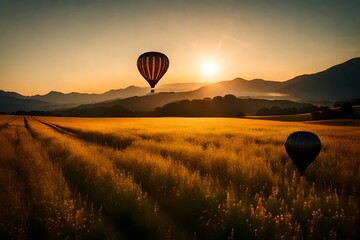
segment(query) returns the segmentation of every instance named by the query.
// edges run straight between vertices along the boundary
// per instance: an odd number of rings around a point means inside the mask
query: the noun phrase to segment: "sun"
[[[215,63],[211,62],[208,62],[204,63],[202,67],[203,71],[204,74],[208,77],[214,76],[217,72],[218,71],[218,67]]]

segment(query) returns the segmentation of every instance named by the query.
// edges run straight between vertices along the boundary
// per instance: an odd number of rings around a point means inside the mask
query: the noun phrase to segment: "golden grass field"
[[[1,208],[0,239],[229,239],[360,239],[360,126],[340,126],[319,123],[269,121],[252,119],[192,118],[79,118],[0,116],[0,202]],[[322,149],[319,156],[302,178],[284,150],[284,141],[291,132],[305,130],[315,132],[322,140]]]

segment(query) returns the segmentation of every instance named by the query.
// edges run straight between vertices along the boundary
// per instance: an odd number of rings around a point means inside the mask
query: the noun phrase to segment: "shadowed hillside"
[[[128,88],[112,90],[99,94],[92,94],[72,92],[73,93],[65,93],[54,91],[52,91],[44,95],[24,96],[15,92],[9,92],[0,90],[0,111],[10,113],[10,112],[34,110],[49,110],[71,108],[84,104],[90,104],[113,100],[118,99],[122,99],[137,96],[143,96],[148,94],[150,90],[146,87],[129,86]],[[162,84],[157,87],[157,92],[172,92],[191,91],[207,85],[210,83],[178,83],[174,84]],[[37,103],[42,102],[42,105]]]
[[[105,107],[120,105],[128,109],[135,111],[151,111],[168,103],[186,99],[190,100],[216,96],[230,94],[237,96],[252,96],[255,98],[278,99],[288,99],[319,100],[331,100],[348,99],[358,97],[360,93],[360,58],[356,58],[344,63],[333,67],[320,73],[300,76],[288,81],[284,82],[267,81],[258,79],[248,81],[240,78],[229,81],[220,82],[203,87],[193,91],[173,93],[160,93],[152,94],[140,97],[133,97],[100,103],[80,106],[80,108]]]
[[[314,100],[339,100],[355,98],[360,96],[360,58],[354,58],[344,63],[340,64],[318,73],[299,76],[287,81],[285,86],[278,90],[279,92],[290,95],[299,99]]]
[[[0,112],[11,113],[19,110],[28,111],[36,110],[55,109],[54,104],[37,100],[27,99],[23,99],[15,97],[5,96],[0,96]]]
[[[211,97],[222,95],[231,94],[238,96],[256,96],[271,97],[271,94],[275,93],[281,87],[285,86],[284,82],[271,81],[259,79],[250,80],[246,80],[241,78],[237,78],[230,81],[224,81],[220,82],[207,86],[198,89],[193,92],[198,98]]]
[[[240,97],[246,97],[268,99],[287,99],[296,101],[317,102],[349,100],[360,97],[360,58],[354,58],[344,63],[340,64],[318,73],[299,76],[284,82],[271,81],[259,79],[249,80],[238,78],[228,81],[224,81],[208,85],[208,83],[187,83],[158,85],[156,94],[149,94],[149,88],[131,86],[124,89],[113,90],[100,94],[90,94],[72,93],[66,94],[54,91],[42,96],[38,95],[30,97],[26,97],[16,93],[0,91],[0,99],[4,98],[0,104],[0,112],[15,112],[21,110],[54,110],[56,105],[58,109],[78,106],[79,109],[99,107],[110,107],[118,105],[123,107],[132,111],[152,111],[156,108],[172,102],[186,99],[191,100],[225,95],[230,94]],[[42,104],[37,101],[34,102],[26,100],[41,100]],[[169,90],[173,92],[160,92]],[[200,87],[195,90],[188,90]],[[185,89],[186,91],[178,92]]]
[[[84,117],[90,117],[88,116],[95,117],[129,117],[136,116],[136,113],[135,113],[121,106],[117,105],[116,106],[104,107],[99,107],[80,109],[78,108],[70,109],[62,111],[55,111],[56,114],[59,114],[63,116]]]
[[[313,105],[306,103],[299,103],[286,100],[245,99],[237,98],[233,95],[228,94],[223,97],[219,96],[212,98],[174,101],[161,107],[157,107],[154,111],[140,111],[142,110],[132,111],[137,106],[133,105],[129,105],[133,108],[127,108],[120,105],[103,105],[97,104],[60,111],[54,111],[54,115],[85,117],[130,117],[137,116],[141,117],[154,116],[172,116],[195,117],[242,117],[245,115],[254,115],[258,110],[262,108],[275,106],[279,108],[306,108],[310,109]],[[144,97],[140,100],[146,102],[146,98]],[[166,94],[171,98],[174,94]],[[131,100],[138,97],[126,99]],[[120,103],[122,101],[115,101],[116,103]],[[163,95],[162,93],[157,95]]]
[[[32,96],[31,99],[33,99],[45,101],[60,104],[68,104],[70,103],[75,104],[79,104],[94,103],[107,100],[119,98],[125,98],[137,95],[145,95],[148,91],[144,88],[134,86],[130,86],[124,89],[111,90],[102,94],[94,94],[76,93],[76,92],[65,94],[60,92],[52,91],[45,95],[40,95]]]
[[[156,109],[155,112],[157,116],[180,116],[184,117],[188,116],[193,117],[242,117],[246,114],[247,115],[252,115],[256,113],[259,109],[266,107],[271,107],[275,106],[280,108],[311,108],[313,105],[305,103],[300,103],[284,100],[276,100],[254,99],[241,99],[237,98],[233,95],[226,95],[223,97],[217,96],[212,99],[208,98],[202,99],[203,100],[198,99],[190,101],[188,100],[184,100],[167,104],[162,107]]]
[[[26,97],[22,95],[15,92],[9,92],[1,90],[0,91],[0,97],[12,97],[20,99],[25,99]]]

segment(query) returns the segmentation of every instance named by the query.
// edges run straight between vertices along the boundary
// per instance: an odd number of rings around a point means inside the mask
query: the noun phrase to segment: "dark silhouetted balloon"
[[[146,52],[139,56],[138,60],[137,61],[137,65],[138,69],[141,74],[149,84],[152,87],[151,92],[154,92],[154,88],[160,79],[163,77],[167,70],[169,66],[169,61],[168,57],[164,54],[159,52]]]
[[[308,166],[315,160],[319,153],[321,149],[321,142],[318,136],[312,132],[304,131],[298,131],[290,134],[287,139],[285,143],[285,148],[288,154],[294,163],[300,171],[301,175],[303,175]]]

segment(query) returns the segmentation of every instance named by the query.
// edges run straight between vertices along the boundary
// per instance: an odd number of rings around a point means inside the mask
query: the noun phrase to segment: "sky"
[[[139,55],[148,51],[160,51],[167,55],[170,60],[170,66],[168,71],[158,84],[194,82],[213,82],[233,79],[237,77],[248,79],[262,78],[267,80],[284,81],[302,74],[315,73],[360,55],[360,1],[354,0],[343,1],[337,0],[305,0],[301,1],[281,0],[244,1],[238,0],[171,0],[146,1],[108,0],[0,0],[0,90],[13,91],[26,95],[45,94],[50,91],[93,93],[100,93],[113,89],[124,88],[131,85],[146,86],[146,82],[137,70],[136,62]],[[203,66],[210,66],[206,72]]]

